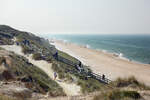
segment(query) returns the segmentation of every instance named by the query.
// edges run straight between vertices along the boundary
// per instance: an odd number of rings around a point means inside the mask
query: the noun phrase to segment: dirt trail
[[[43,60],[37,61],[32,59],[31,55],[29,56],[23,54],[22,51],[21,47],[20,46],[12,45],[4,45],[0,47],[4,48],[9,51],[13,51],[15,53],[25,57],[29,60],[29,62],[35,65],[41,69],[46,73],[47,73],[48,76],[52,79],[53,79],[53,74],[54,72],[51,67],[52,65],[52,64],[47,62]],[[76,83],[71,83],[61,82],[57,80],[55,81],[62,87],[64,91],[67,95],[67,96],[71,96],[80,95],[80,87],[75,84]]]

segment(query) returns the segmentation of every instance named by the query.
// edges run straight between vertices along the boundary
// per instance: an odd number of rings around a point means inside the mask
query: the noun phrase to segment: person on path
[[[55,81],[57,77],[57,73],[55,72],[54,72],[54,79]]]

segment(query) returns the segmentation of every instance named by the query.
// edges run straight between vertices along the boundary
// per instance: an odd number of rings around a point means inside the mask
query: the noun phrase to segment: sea
[[[119,34],[111,35],[101,35],[93,34],[88,35],[82,34],[74,34],[70,35],[66,34],[47,34],[43,37],[56,39],[61,40],[63,40],[65,42],[76,43],[74,44],[85,46],[85,47],[97,50],[100,50],[104,52],[112,53],[116,55],[118,55],[118,57],[126,59],[132,61],[140,63],[149,64],[150,64],[150,35],[130,35],[117,35]]]

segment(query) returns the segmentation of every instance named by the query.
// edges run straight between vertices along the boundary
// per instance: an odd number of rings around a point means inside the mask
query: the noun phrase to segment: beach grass
[[[90,78],[86,79],[88,80],[79,79],[77,84],[81,87],[81,89],[82,93],[86,93],[84,94],[89,93],[97,91],[101,91],[99,90],[103,91],[105,87],[103,83],[101,83],[98,81],[94,79]]]
[[[139,81],[133,76],[126,78],[119,78],[115,81],[111,83],[112,86],[120,88],[124,87],[128,87],[135,88],[142,90],[150,90],[150,87],[145,85],[145,84]]]
[[[95,96],[93,99],[94,100],[139,100],[141,97],[139,93],[135,91],[129,91],[116,89],[114,90],[113,90],[101,93],[100,94]]]
[[[52,68],[53,70],[58,73],[58,77],[61,79],[67,79],[68,81],[72,81],[74,80],[72,76],[75,76],[76,77],[75,81],[76,79],[77,85],[79,85],[81,88],[81,92],[84,93],[88,93],[101,90],[105,88],[103,87],[105,87],[103,83],[101,83],[95,79],[91,78],[86,78],[86,75],[82,73],[78,73],[77,68],[76,70],[74,66],[70,66],[61,62],[55,61],[54,63],[53,61]]]
[[[32,56],[33,59],[36,60],[42,60],[42,57],[40,53],[34,53]]]
[[[24,57],[14,54],[9,56],[12,58],[11,71],[10,69],[11,73],[14,73],[18,79],[16,80],[20,80],[25,79],[30,80],[27,82],[31,83],[31,87],[29,87],[31,90],[44,94],[48,91],[51,96],[63,96],[66,94],[62,91],[64,90],[53,80],[49,77],[46,73],[36,66],[28,62],[28,60]]]
[[[5,96],[7,95],[0,94],[0,100],[19,100],[11,97]],[[23,100],[22,98],[21,100]]]

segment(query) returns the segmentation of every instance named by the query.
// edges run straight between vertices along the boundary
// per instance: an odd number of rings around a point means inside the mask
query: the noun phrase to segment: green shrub
[[[31,85],[30,89],[37,92],[42,93],[48,92],[54,96],[63,96],[66,94],[62,91],[64,90],[54,81],[50,78],[49,77],[46,73],[36,66],[33,65],[29,63],[27,59],[21,56],[19,56],[14,54],[11,56],[13,61],[11,62],[13,62],[11,68],[11,72],[17,75],[17,78],[21,78],[21,80],[23,76],[24,77],[27,79],[31,79],[29,78],[30,76],[32,80],[29,82],[31,82],[30,86]]]
[[[32,51],[29,47],[25,46],[22,45],[22,52],[25,54],[29,54],[33,53],[33,49]]]
[[[135,99],[139,99],[140,98],[140,94],[138,92],[134,91],[122,91],[116,90],[114,91],[113,91],[107,94],[109,99],[112,100],[117,100],[118,98],[118,100],[122,99],[126,97]]]
[[[140,94],[138,92],[134,91],[129,91],[117,90],[114,90],[110,91],[106,91],[105,93],[101,93],[101,94],[95,96],[93,100],[136,100],[141,98]]]
[[[65,79],[63,78],[70,80],[68,81],[72,81],[73,80],[72,76],[75,76],[77,81],[77,83],[81,88],[82,93],[87,93],[97,91],[104,89],[104,84],[99,82],[99,81],[96,80],[92,78],[87,78],[87,75],[83,73],[78,73],[77,68],[76,70],[74,66],[70,66],[61,62],[55,61],[53,61],[52,68],[54,71],[58,73],[58,77],[61,79]]]
[[[32,56],[33,59],[36,60],[42,60],[43,59],[40,53],[34,53]]]
[[[123,78],[119,78],[115,81],[111,83],[114,87],[129,87],[127,86],[134,87],[135,88],[136,86],[136,88],[149,90],[150,88],[149,86],[147,86],[143,83],[139,82],[136,78],[132,76],[132,77],[121,79]]]
[[[0,57],[0,66],[5,60],[5,58],[4,57]]]
[[[18,100],[16,99],[15,99],[11,97],[9,97],[5,95],[0,94],[0,100]]]
[[[81,88],[82,92],[85,93],[93,92],[101,90],[101,89],[105,87],[102,86],[105,86],[98,81],[94,79],[90,78],[86,79],[88,80],[79,79],[78,82],[78,84]]]

